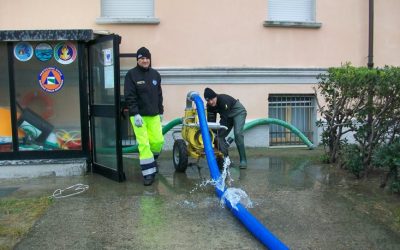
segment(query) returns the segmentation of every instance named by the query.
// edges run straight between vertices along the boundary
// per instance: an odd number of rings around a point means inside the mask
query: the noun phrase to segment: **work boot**
[[[239,151],[240,163],[239,168],[242,169],[246,169],[247,167],[247,162],[245,149],[244,145],[237,145],[238,153]]]
[[[144,176],[144,186],[148,186],[152,185],[153,181],[154,183],[154,179],[155,175],[153,174],[148,175]]]

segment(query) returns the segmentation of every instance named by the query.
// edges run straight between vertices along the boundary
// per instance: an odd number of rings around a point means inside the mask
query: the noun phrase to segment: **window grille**
[[[314,96],[310,95],[297,96],[291,95],[271,95],[268,100],[269,104],[269,118],[276,118],[284,121],[296,127],[311,141],[313,141],[315,123],[316,119],[315,104]],[[270,146],[291,145],[297,145],[304,144],[299,137],[288,129],[278,125],[271,124],[269,130]]]

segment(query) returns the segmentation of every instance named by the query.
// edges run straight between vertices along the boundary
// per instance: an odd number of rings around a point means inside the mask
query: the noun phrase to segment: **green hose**
[[[163,125],[162,132],[164,136],[169,130],[170,130],[174,127],[178,125],[182,124],[182,118],[177,118],[173,120],[169,122],[169,123],[164,126]]]
[[[244,127],[244,131],[248,130],[254,127],[259,125],[263,125],[274,124],[282,126],[288,129],[292,132],[296,134],[309,148],[310,149],[314,149],[315,147],[311,141],[298,129],[292,125],[282,120],[273,118],[259,118],[261,119],[257,119],[250,122],[245,123]],[[233,131],[230,131],[232,132],[228,135],[227,140],[229,142],[233,142],[234,138]]]
[[[302,132],[292,125],[282,120],[273,118],[261,118],[245,123],[244,127],[244,131],[251,129],[257,126],[262,125],[274,124],[282,126],[288,129],[294,133],[311,149],[316,148],[313,144]],[[163,136],[168,132],[174,127],[178,125],[182,124],[182,118],[176,118],[163,126],[162,130]],[[127,147],[123,147],[122,152],[125,153],[138,153],[138,144]],[[227,141],[233,142],[234,138],[233,131],[227,136]],[[97,151],[103,152],[107,152],[110,150],[114,151],[114,149],[110,149],[102,148]]]

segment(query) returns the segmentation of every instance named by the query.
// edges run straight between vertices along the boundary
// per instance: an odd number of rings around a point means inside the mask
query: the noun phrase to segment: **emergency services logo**
[[[43,69],[39,75],[38,77],[39,83],[42,89],[47,92],[52,93],[54,93],[58,91],[62,88],[64,81],[64,76],[62,72],[58,69],[54,67],[48,67],[44,69]]]
[[[15,58],[22,62],[25,62],[31,59],[33,55],[33,49],[32,45],[26,42],[19,42],[21,43],[17,43],[14,48],[14,54]]]
[[[152,83],[155,87],[157,84],[157,80],[153,80]]]
[[[76,48],[73,43],[67,42],[62,42],[58,44],[57,44],[54,49],[54,58],[57,59],[55,60],[61,64],[69,64],[76,60],[77,52]]]
[[[35,52],[34,52],[37,59],[43,62],[50,60],[52,57],[53,51],[52,46],[46,43],[38,43],[35,48]]]

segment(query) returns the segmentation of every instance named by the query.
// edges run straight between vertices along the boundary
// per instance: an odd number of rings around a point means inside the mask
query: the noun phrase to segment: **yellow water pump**
[[[173,161],[176,171],[181,172],[185,172],[189,164],[194,164],[189,162],[189,156],[197,160],[196,164],[198,165],[199,160],[205,157],[203,140],[202,137],[198,118],[197,109],[192,106],[192,102],[188,97],[186,104],[185,113],[182,119],[182,128],[181,133],[182,139],[174,139],[173,154]],[[214,132],[221,128],[226,129],[226,127],[222,126],[217,123],[208,123],[210,136],[214,150],[218,165],[222,166],[223,162],[223,154],[214,146],[215,136]]]

